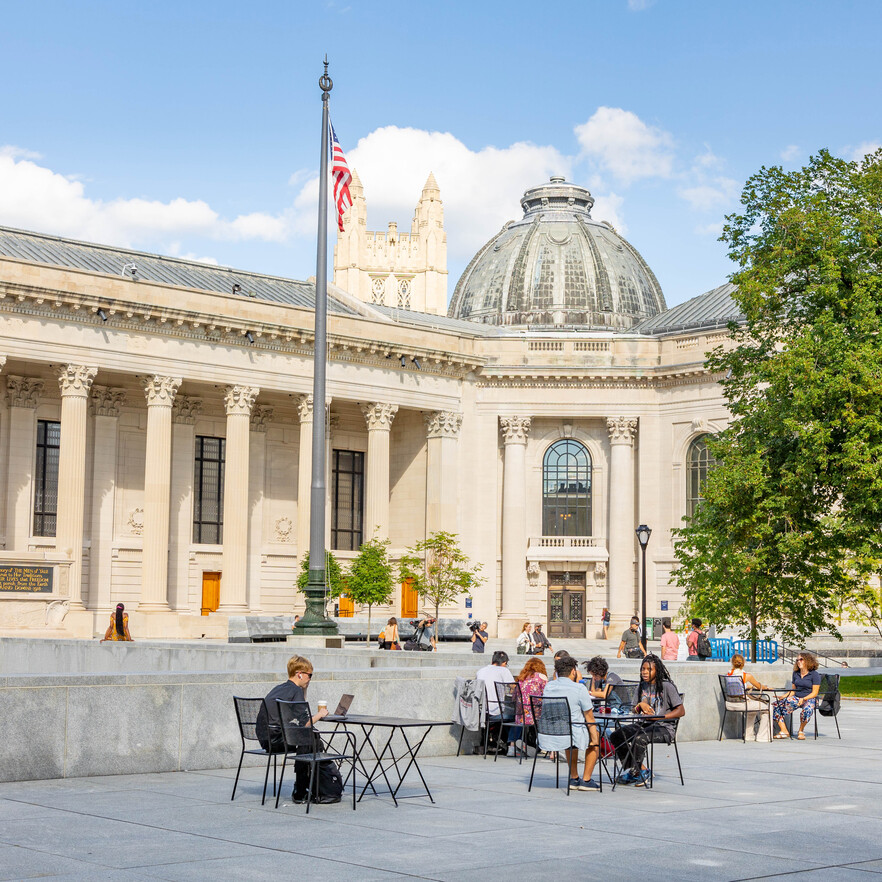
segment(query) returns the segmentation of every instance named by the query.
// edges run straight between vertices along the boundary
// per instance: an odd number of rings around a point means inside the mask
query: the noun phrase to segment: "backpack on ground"
[[[712,647],[709,639],[703,631],[698,631],[697,634],[696,648],[699,658],[706,659],[711,657],[713,653]]]

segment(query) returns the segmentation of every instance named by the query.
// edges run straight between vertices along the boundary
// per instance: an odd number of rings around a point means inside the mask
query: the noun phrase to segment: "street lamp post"
[[[647,606],[646,595],[646,550],[652,531],[646,524],[640,524],[635,531],[642,555],[641,576],[641,613],[643,626],[644,646],[648,640]]]

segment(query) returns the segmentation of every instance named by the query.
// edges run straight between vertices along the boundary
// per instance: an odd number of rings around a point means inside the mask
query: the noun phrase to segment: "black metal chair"
[[[517,683],[505,683],[495,682],[495,688],[500,716],[498,720],[494,719],[493,724],[500,726],[497,742],[497,749],[494,756],[494,763],[498,759],[499,753],[498,745],[504,742],[504,733],[506,728],[510,729],[517,725],[516,720],[516,695],[518,690]],[[490,721],[488,716],[485,732],[484,757],[486,757],[488,747],[490,727]]]
[[[636,704],[639,687],[639,683],[626,683],[614,685],[608,697],[608,703],[624,708],[631,709]]]
[[[338,763],[346,761],[352,764],[352,809],[356,810],[356,777],[355,773],[357,754],[355,738],[352,733],[342,730],[331,732],[320,732],[311,723],[312,716],[308,702],[292,702],[276,700],[285,750],[276,799],[276,807],[278,807],[288,757],[293,755],[295,764],[300,762],[309,764],[309,780],[307,790],[306,813],[309,813],[314,788],[317,784],[318,763],[328,761]],[[351,748],[351,753],[340,753],[329,749],[334,738],[343,738]],[[322,740],[323,735],[328,742],[327,748]]]
[[[747,693],[742,676],[718,675],[724,706],[724,711],[718,740],[722,740],[726,720],[729,713],[740,714],[742,722],[742,739],[746,742],[747,713],[771,714],[770,696],[764,693]],[[749,702],[755,702],[766,707],[751,707]],[[771,721],[769,724],[771,732]]]
[[[840,694],[839,690],[840,674],[823,674],[814,712],[814,739],[818,737],[818,718],[822,702],[826,699],[831,712],[823,715],[833,717],[839,739],[841,740],[841,733],[838,723],[838,714],[840,707]]]
[[[677,745],[677,735],[679,724],[681,717],[667,722],[672,723],[673,733],[670,741],[665,741],[657,742],[654,740],[650,741],[649,749],[650,757],[650,778],[649,787],[653,788],[655,766],[654,761],[654,749],[655,743],[664,743],[673,746],[679,774],[681,786],[685,786],[684,778]],[[679,693],[680,699],[682,704],[684,693]]]
[[[530,696],[530,704],[538,738],[542,736],[561,736],[569,739],[570,748],[574,748],[573,723],[569,703],[565,697],[544,697]],[[559,789],[559,769],[562,750],[555,750],[555,788]],[[532,766],[527,792],[531,791],[539,750],[538,746]],[[570,784],[569,763],[566,767],[567,787],[567,796],[570,792]],[[599,771],[598,777],[600,789],[602,792],[602,775]],[[597,766],[600,771],[602,762],[598,761]]]
[[[242,748],[231,798],[234,800],[244,756],[248,754],[268,757],[261,804],[264,805],[270,765],[272,762],[274,779],[272,796],[276,796],[277,752],[265,750],[262,746],[257,748],[248,748],[246,742],[260,743],[256,731],[257,718],[263,708],[266,715],[265,698],[249,698],[234,696],[233,698],[242,744]]]

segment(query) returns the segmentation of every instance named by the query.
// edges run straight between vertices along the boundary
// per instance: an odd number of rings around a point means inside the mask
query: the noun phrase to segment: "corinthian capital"
[[[227,415],[250,415],[255,401],[259,391],[258,387],[236,385],[226,386],[224,398],[225,406]]]
[[[500,417],[500,425],[503,435],[504,444],[526,444],[531,426],[531,417],[513,416],[508,416],[504,417]]]
[[[34,409],[38,406],[38,398],[44,387],[44,383],[41,379],[9,375],[6,379],[8,402],[9,406]]]
[[[173,409],[173,422],[179,424],[194,425],[197,417],[202,413],[203,401],[199,398],[184,395],[180,395],[175,398]]]
[[[620,416],[607,418],[607,426],[611,444],[632,444],[636,435],[638,423],[637,418],[625,417]]]
[[[112,388],[104,386],[93,385],[91,391],[91,407],[93,415],[99,416],[118,417],[121,406],[125,405],[126,391],[121,388]]]
[[[148,406],[161,406],[172,407],[177,392],[182,382],[181,378],[156,375],[142,380],[142,385],[144,389]]]
[[[394,418],[398,410],[398,405],[374,402],[360,405],[363,414],[369,431],[376,430],[380,430],[389,431]]]
[[[432,438],[444,437],[451,438],[458,438],[462,423],[462,414],[454,412],[444,411],[436,411],[424,415],[426,425],[427,437]]]
[[[267,423],[272,420],[274,413],[274,407],[258,404],[253,407],[251,415],[250,424],[251,431],[263,433],[267,432]]]
[[[87,397],[91,388],[93,380],[97,373],[97,368],[79,365],[69,364],[59,369],[58,376],[60,389],[62,396]]]

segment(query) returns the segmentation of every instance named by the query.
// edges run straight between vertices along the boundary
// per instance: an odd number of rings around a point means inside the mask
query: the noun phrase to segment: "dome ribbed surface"
[[[476,254],[457,284],[448,312],[449,317],[504,326],[571,326],[597,329],[624,330],[667,309],[660,285],[641,255],[607,223],[596,221],[589,214],[594,201],[587,189],[554,177],[550,183],[527,190],[521,201],[525,216],[519,221],[509,223]]]

